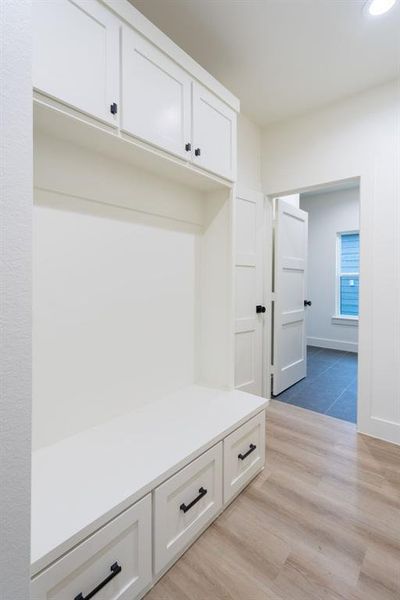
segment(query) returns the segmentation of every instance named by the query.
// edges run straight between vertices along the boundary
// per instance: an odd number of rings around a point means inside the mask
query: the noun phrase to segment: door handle
[[[307,307],[305,306],[310,306],[312,305],[312,301],[310,300],[304,300],[304,306]]]
[[[261,305],[257,305],[256,308],[256,312],[257,314],[261,313],[265,313],[266,311],[266,307]]]

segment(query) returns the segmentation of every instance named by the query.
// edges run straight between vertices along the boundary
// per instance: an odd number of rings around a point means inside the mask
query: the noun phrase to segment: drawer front
[[[254,476],[263,466],[265,461],[265,411],[257,415],[224,439],[224,502],[228,501],[242,489]]]
[[[31,600],[85,600],[97,587],[96,600],[132,600],[150,583],[152,575],[151,562],[151,495],[148,495],[91,536],[32,580],[31,589]]]
[[[222,506],[222,441],[157,488],[154,493],[154,543],[155,573],[159,572],[181,551],[194,540],[204,526],[212,520]]]

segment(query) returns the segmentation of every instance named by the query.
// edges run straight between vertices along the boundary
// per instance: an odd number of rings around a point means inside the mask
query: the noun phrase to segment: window
[[[358,317],[359,313],[359,258],[360,254],[359,247],[359,232],[338,233],[337,281],[338,285],[337,294],[337,313],[339,316],[352,317]]]

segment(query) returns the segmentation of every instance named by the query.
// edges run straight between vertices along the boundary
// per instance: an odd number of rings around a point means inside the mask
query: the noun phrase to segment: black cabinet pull
[[[200,148],[196,148],[195,151],[195,156],[199,156],[201,155],[201,151]]]
[[[191,151],[192,148],[191,143],[187,143],[185,146],[185,150],[188,152]]]
[[[266,311],[266,307],[261,305],[257,305],[256,308],[256,313],[265,313]]]
[[[308,300],[304,300],[304,306],[307,307],[305,306],[310,306],[312,305],[312,301]]]
[[[207,494],[207,489],[206,489],[202,487],[199,490],[199,495],[187,505],[183,502],[180,506],[180,510],[181,510],[185,513],[189,510]]]
[[[256,445],[252,444],[250,444],[249,449],[246,453],[242,454],[241,452],[238,456],[238,459],[243,460],[248,456],[256,449]]]
[[[111,574],[106,577],[102,582],[87,595],[85,596],[80,592],[73,600],[89,600],[92,598],[104,587],[115,577],[122,571],[122,567],[116,561],[110,568]]]
[[[110,112],[115,115],[116,113],[117,115],[117,112],[118,108],[116,103],[115,102],[110,105]]]

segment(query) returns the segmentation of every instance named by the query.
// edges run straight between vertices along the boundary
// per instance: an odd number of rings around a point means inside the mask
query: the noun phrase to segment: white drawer
[[[205,525],[210,522],[220,509],[222,505],[222,442],[212,448],[157,488],[154,493],[154,545],[155,573],[159,573],[175,556],[193,541]]]
[[[226,503],[242,489],[254,476],[263,467],[265,460],[265,410],[257,415],[224,439],[224,502]]]
[[[31,600],[85,600],[93,590],[108,578],[112,578],[95,594],[95,600],[132,600],[150,583],[152,575],[151,562],[151,495],[148,495],[102,528],[33,579],[31,586]]]

